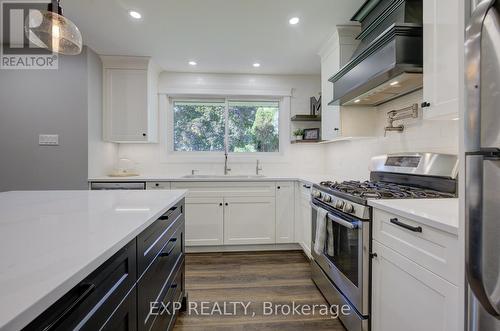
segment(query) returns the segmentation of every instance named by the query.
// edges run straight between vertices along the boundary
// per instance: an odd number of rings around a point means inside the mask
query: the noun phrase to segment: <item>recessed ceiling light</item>
[[[261,66],[260,63],[255,63],[254,62],[253,67],[257,68]]]
[[[197,62],[195,61],[189,61],[188,64],[192,66],[196,66],[197,64]]]
[[[353,102],[355,103],[359,103],[361,100],[362,99],[357,99]]]
[[[139,12],[135,11],[131,10],[133,11],[129,11],[129,14],[132,18],[137,19],[141,19],[142,17],[142,16]]]
[[[298,17],[292,17],[294,18],[290,18],[289,23],[289,24],[294,25],[298,24],[300,20]]]
[[[391,82],[390,85],[390,86],[394,86],[400,83],[397,81],[393,81],[395,82]]]

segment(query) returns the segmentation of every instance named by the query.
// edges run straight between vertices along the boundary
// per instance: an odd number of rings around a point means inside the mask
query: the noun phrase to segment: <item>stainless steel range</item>
[[[369,330],[370,324],[371,258],[371,208],[368,204],[369,199],[409,199],[452,198],[456,197],[457,187],[458,158],[454,155],[427,153],[404,153],[373,157],[370,166],[370,181],[347,181],[341,182],[325,181],[313,186],[311,203],[312,207],[312,278],[330,304],[351,306],[351,313],[339,317],[348,331]]]

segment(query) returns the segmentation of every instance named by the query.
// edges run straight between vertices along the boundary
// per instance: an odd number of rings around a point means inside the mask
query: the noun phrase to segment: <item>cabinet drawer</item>
[[[181,306],[185,291],[184,286],[184,258],[177,265],[175,272],[175,276],[171,277],[165,289],[160,297],[163,304],[168,308],[159,311],[158,315],[154,321],[153,326],[150,330],[159,331],[171,330],[175,324],[175,320],[178,314],[179,309]]]
[[[171,208],[162,216],[137,237],[137,254],[138,276],[141,276],[166,243],[171,237],[179,223],[184,221],[183,216],[183,201]]]
[[[103,326],[134,285],[136,280],[136,245],[135,239],[127,245],[81,282],[27,326],[24,330],[71,330],[77,328],[81,330],[98,330]]]
[[[170,190],[170,182],[147,182],[146,185],[146,189],[149,190],[153,190],[157,189],[162,190]]]
[[[137,296],[136,289],[135,286],[132,290],[113,313],[109,319],[100,331],[114,331],[118,330],[135,331],[137,330],[137,309],[136,304]]]
[[[139,330],[149,330],[156,315],[150,315],[150,303],[160,301],[162,297],[161,295],[167,287],[169,281],[174,274],[173,270],[178,262],[183,259],[184,247],[183,243],[184,239],[184,223],[179,223],[175,230],[174,234],[168,240],[162,249],[160,254],[157,256],[144,274],[140,279],[137,286],[138,292],[138,320]]]
[[[455,285],[458,284],[461,274],[459,271],[459,261],[457,252],[459,251],[458,237],[447,233],[405,218],[374,209],[373,216],[373,238],[379,242],[389,247],[423,267],[442,277]],[[421,228],[421,232],[415,232],[405,226]],[[391,222],[391,220],[399,222],[399,225]]]

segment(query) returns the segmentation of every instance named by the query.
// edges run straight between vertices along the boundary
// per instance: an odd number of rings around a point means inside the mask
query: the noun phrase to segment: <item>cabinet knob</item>
[[[159,185],[159,183],[156,183],[155,186],[158,187]]]
[[[228,206],[228,203],[226,201],[225,206]]]
[[[282,187],[278,186],[277,185],[277,189],[280,189]]]
[[[334,131],[339,131],[339,128],[334,128]]]
[[[142,136],[145,137],[148,135],[146,133],[142,133]]]
[[[421,103],[421,107],[423,108],[430,107],[430,103],[425,101]]]
[[[220,203],[219,206],[222,206],[223,204],[224,203]]]
[[[378,257],[377,253],[371,253],[368,255],[372,258],[377,258]]]

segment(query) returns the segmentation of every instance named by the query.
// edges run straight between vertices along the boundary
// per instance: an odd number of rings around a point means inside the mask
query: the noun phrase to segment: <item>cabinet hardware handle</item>
[[[418,226],[414,227],[401,222],[396,218],[393,218],[389,220],[391,223],[406,229],[411,231],[414,232],[422,233],[422,227]]]
[[[430,107],[430,103],[428,102],[422,102],[421,104],[421,108],[423,108]]]
[[[282,187],[278,186],[277,189],[280,189]]]
[[[159,217],[159,220],[168,220],[171,213],[172,212],[176,210],[177,208],[177,206],[174,206],[172,207],[167,211],[168,215],[165,215],[165,214]]]
[[[223,206],[223,203],[220,203],[219,206]]]
[[[339,128],[334,128],[334,131],[339,131]]]
[[[377,258],[378,257],[377,253],[371,253],[369,254],[370,258]]]
[[[146,133],[143,133],[142,136],[145,137],[147,136]]]
[[[225,206],[228,206],[228,203],[226,201]]]
[[[166,257],[170,255],[175,248],[176,246],[175,244],[166,252],[162,252],[158,255],[161,257]],[[173,238],[168,241],[169,243],[171,242],[175,243],[177,240],[177,238]]]
[[[308,185],[306,185],[304,183],[303,187],[307,189],[310,189],[312,187]]]
[[[171,285],[171,288],[174,288],[172,289],[177,288],[178,285],[175,283]]]
[[[82,294],[73,301],[55,320],[46,327],[45,326],[44,331],[47,331],[55,329],[63,322],[65,318],[75,310],[95,289],[97,287],[93,284],[81,284],[81,287],[86,287]]]
[[[159,185],[159,183],[156,183],[155,186],[158,187]]]

